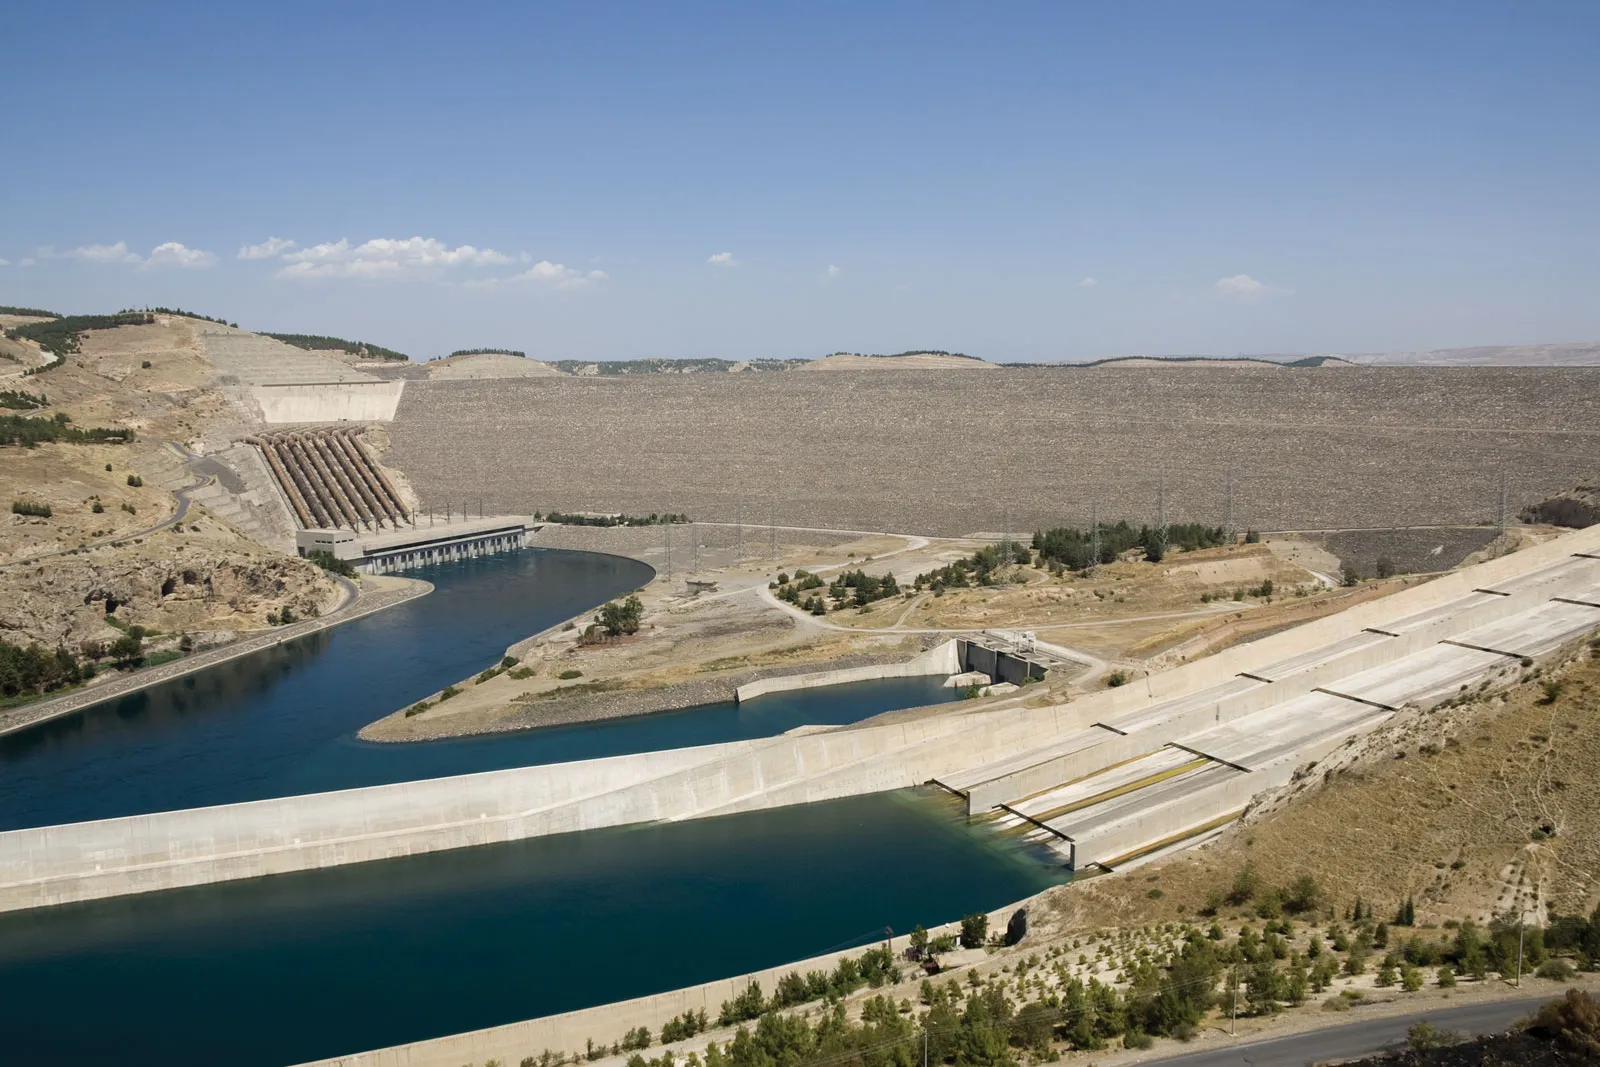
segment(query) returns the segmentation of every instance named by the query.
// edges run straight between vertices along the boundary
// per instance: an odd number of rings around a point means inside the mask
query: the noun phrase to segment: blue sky
[[[1600,339],[1600,78],[1593,60],[1600,4],[1452,3],[758,4],[29,4],[7,17],[7,112],[0,194],[0,302],[86,312],[159,302],[238,320],[245,327],[359,336],[425,357],[479,344],[518,347],[539,358],[784,357],[936,346],[1002,360],[1072,359],[1106,354],[1365,351]]]

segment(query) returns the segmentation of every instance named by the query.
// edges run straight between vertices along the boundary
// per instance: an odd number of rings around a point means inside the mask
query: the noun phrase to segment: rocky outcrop
[[[205,630],[234,630],[267,625],[267,616],[289,609],[296,618],[315,617],[337,605],[342,597],[337,585],[319,569],[303,560],[264,553],[224,552],[211,545],[192,542],[164,543],[133,548],[64,556],[0,570],[0,638],[15,644],[41,643],[48,647],[80,648],[85,642],[108,641],[118,635],[105,616],[169,633]]]

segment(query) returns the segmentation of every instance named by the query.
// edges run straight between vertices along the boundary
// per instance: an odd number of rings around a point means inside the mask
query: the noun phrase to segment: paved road
[[[173,491],[177,504],[175,513],[154,525],[135,531],[121,533],[89,542],[78,548],[57,551],[8,562],[0,566],[18,566],[30,564],[43,560],[77,553],[84,548],[94,548],[140,538],[160,531],[181,522],[186,518],[190,505],[189,493],[216,482],[215,476],[205,476],[193,484]],[[165,442],[168,446],[187,459],[198,458],[177,442]]]
[[[1335,1027],[1143,1062],[1171,1067],[1300,1067],[1326,1061],[1350,1059],[1403,1048],[1409,1028],[1417,1022],[1428,1021],[1438,1028],[1473,1035],[1499,1032],[1533,1012],[1548,996],[1492,1002],[1356,1022]]]

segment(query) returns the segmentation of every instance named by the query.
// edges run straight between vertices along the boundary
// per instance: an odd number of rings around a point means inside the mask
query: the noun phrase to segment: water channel
[[[1062,875],[965,825],[939,802],[907,794],[873,796],[712,820],[610,830],[0,916],[0,1004],[7,1006],[7,1062],[151,1061],[166,1064],[285,1064],[557,1012],[707,980],[870,940],[885,927],[937,922],[1023,897]],[[493,663],[509,643],[645,582],[649,568],[617,557],[538,550],[443,565],[418,574],[436,584],[432,595],[0,741],[0,828],[40,825],[775,734],[801,723],[840,723],[950,697],[931,680],[885,681],[603,723],[425,744],[372,745],[353,738],[359,726]]]

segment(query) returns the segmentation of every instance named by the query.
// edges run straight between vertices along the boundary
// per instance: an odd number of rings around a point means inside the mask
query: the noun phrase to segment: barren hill
[[[1373,365],[1463,366],[1600,366],[1600,341],[1573,343],[1511,346],[1492,346],[1424,351],[1348,355],[1343,358],[1355,363]]]
[[[803,363],[799,369],[821,371],[860,370],[997,370],[995,365],[977,358],[958,354],[937,352],[908,352],[894,355],[864,355],[853,353],[835,353],[818,360]]]
[[[424,363],[428,379],[440,380],[536,377],[560,376],[562,372],[548,363],[502,353],[484,353],[446,357]]]

